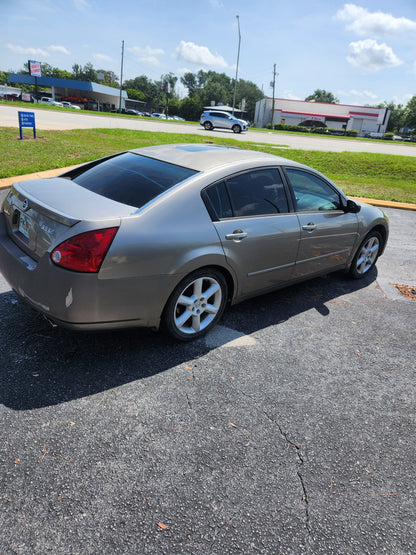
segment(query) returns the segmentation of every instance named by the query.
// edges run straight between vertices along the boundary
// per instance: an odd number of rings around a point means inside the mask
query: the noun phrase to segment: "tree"
[[[327,103],[332,103],[334,104],[339,103],[339,99],[334,96],[333,93],[327,91],[322,89],[316,89],[313,94],[309,95],[305,100],[306,101],[311,101]]]
[[[405,126],[406,126],[412,129],[416,129],[416,95],[414,95],[407,104],[405,109],[404,110],[404,120]]]
[[[237,106],[241,106],[243,99],[245,100],[245,111],[247,112],[249,121],[253,121],[254,119],[256,102],[260,100],[264,97],[264,94],[258,87],[255,83],[241,79],[237,82],[237,91],[236,100]]]
[[[405,126],[405,109],[403,105],[399,104],[396,106],[392,101],[388,103],[384,102],[376,107],[383,108],[388,108],[390,111],[390,115],[386,130],[388,132],[398,133],[401,128]]]

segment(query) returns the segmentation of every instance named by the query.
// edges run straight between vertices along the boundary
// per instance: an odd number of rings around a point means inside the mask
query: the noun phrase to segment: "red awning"
[[[298,116],[312,117],[312,116],[325,118],[328,119],[338,119],[349,120],[351,116],[347,116],[332,114],[319,113],[305,112],[298,111],[282,110],[278,110],[285,114],[297,115]]]

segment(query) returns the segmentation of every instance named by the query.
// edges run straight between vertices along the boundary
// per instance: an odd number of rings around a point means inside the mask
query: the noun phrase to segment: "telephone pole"
[[[276,72],[276,64],[274,64],[273,75],[273,80],[271,83],[273,90],[272,107],[271,126],[273,130],[274,119],[275,103],[275,92]]]

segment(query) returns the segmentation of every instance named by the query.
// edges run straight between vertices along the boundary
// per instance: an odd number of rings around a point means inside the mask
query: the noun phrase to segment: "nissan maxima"
[[[147,147],[115,154],[78,167],[57,177],[19,182],[13,185],[3,203],[0,214],[0,270],[15,292],[54,324],[77,330],[93,330],[140,326],[164,329],[177,340],[186,341],[199,338],[218,322],[226,306],[313,277],[343,269],[356,279],[368,275],[385,248],[388,237],[388,219],[380,209],[351,200],[328,179],[313,169],[286,159],[259,152],[203,144],[175,144]]]

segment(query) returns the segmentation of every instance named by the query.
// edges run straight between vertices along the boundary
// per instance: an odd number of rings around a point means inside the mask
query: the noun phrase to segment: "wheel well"
[[[382,243],[381,245],[380,254],[383,252],[386,244],[387,237],[387,233],[385,228],[381,225],[377,225],[370,231],[376,231],[381,235]]]

